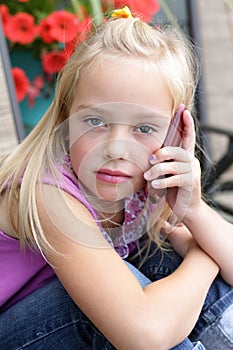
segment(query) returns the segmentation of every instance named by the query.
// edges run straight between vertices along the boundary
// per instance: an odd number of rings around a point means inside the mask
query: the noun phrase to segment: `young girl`
[[[172,29],[154,28],[131,16],[124,18],[115,17],[95,30],[84,43],[77,48],[58,80],[54,101],[44,117],[14,153],[2,159],[0,171],[0,256],[1,268],[0,291],[0,349],[102,349],[199,349],[224,350],[233,348],[233,260],[233,228],[201,200],[199,164],[194,155],[195,135],[193,120],[189,111],[192,107],[197,75],[195,61],[190,46]],[[166,135],[176,112],[183,104],[187,107],[183,114],[182,147],[163,146]],[[175,227],[170,220],[175,216],[179,223]]]

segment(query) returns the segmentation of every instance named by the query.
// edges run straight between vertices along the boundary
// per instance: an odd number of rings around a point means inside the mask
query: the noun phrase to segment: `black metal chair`
[[[208,125],[201,125],[202,134],[201,141],[204,152],[209,156],[210,160],[202,154],[201,161],[204,176],[202,184],[203,184],[203,192],[205,196],[205,200],[223,214],[229,221],[233,222],[233,132],[226,129]],[[211,147],[211,142],[208,141],[213,134],[216,142],[219,135],[226,140],[224,140],[225,147],[218,159],[215,159],[214,151]]]

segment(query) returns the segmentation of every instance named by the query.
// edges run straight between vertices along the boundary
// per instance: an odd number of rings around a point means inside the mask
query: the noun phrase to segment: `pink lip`
[[[113,184],[115,184],[130,181],[128,180],[132,177],[120,171],[108,169],[101,169],[97,172],[96,177],[97,179],[101,181]]]

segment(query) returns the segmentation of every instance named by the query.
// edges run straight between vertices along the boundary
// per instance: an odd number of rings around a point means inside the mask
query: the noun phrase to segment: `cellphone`
[[[160,147],[171,146],[177,147],[181,145],[183,133],[184,126],[183,119],[183,113],[185,110],[186,109],[184,104],[180,104],[173,117],[168,130],[166,137],[162,146]]]
[[[172,119],[166,136],[161,148],[167,146],[179,147],[182,143],[182,139],[184,126],[183,119],[183,112],[184,112],[186,108],[184,104],[181,104],[176,111]],[[166,191],[154,189],[151,185],[151,182],[148,182],[146,189],[148,193],[149,199],[150,199],[152,203],[157,203],[158,197],[160,197],[161,198]],[[166,175],[167,178],[170,175]]]

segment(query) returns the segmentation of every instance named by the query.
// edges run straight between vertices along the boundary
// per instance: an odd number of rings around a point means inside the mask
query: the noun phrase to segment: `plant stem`
[[[176,18],[173,14],[169,6],[166,2],[167,1],[161,0],[159,0],[159,3],[165,14],[169,21],[173,24],[177,23],[177,19]]]
[[[182,35],[183,33],[183,32],[180,27],[178,23],[177,19],[172,12],[169,6],[166,2],[167,1],[162,0],[158,0],[159,3],[166,16],[170,23],[178,28]]]
[[[76,13],[76,14],[80,21],[84,20],[85,19],[84,14],[80,5],[79,1],[77,0],[70,0],[75,13]]]
[[[91,13],[93,20],[93,21],[95,25],[99,25],[102,22],[103,14],[100,0],[89,0],[91,7]]]

